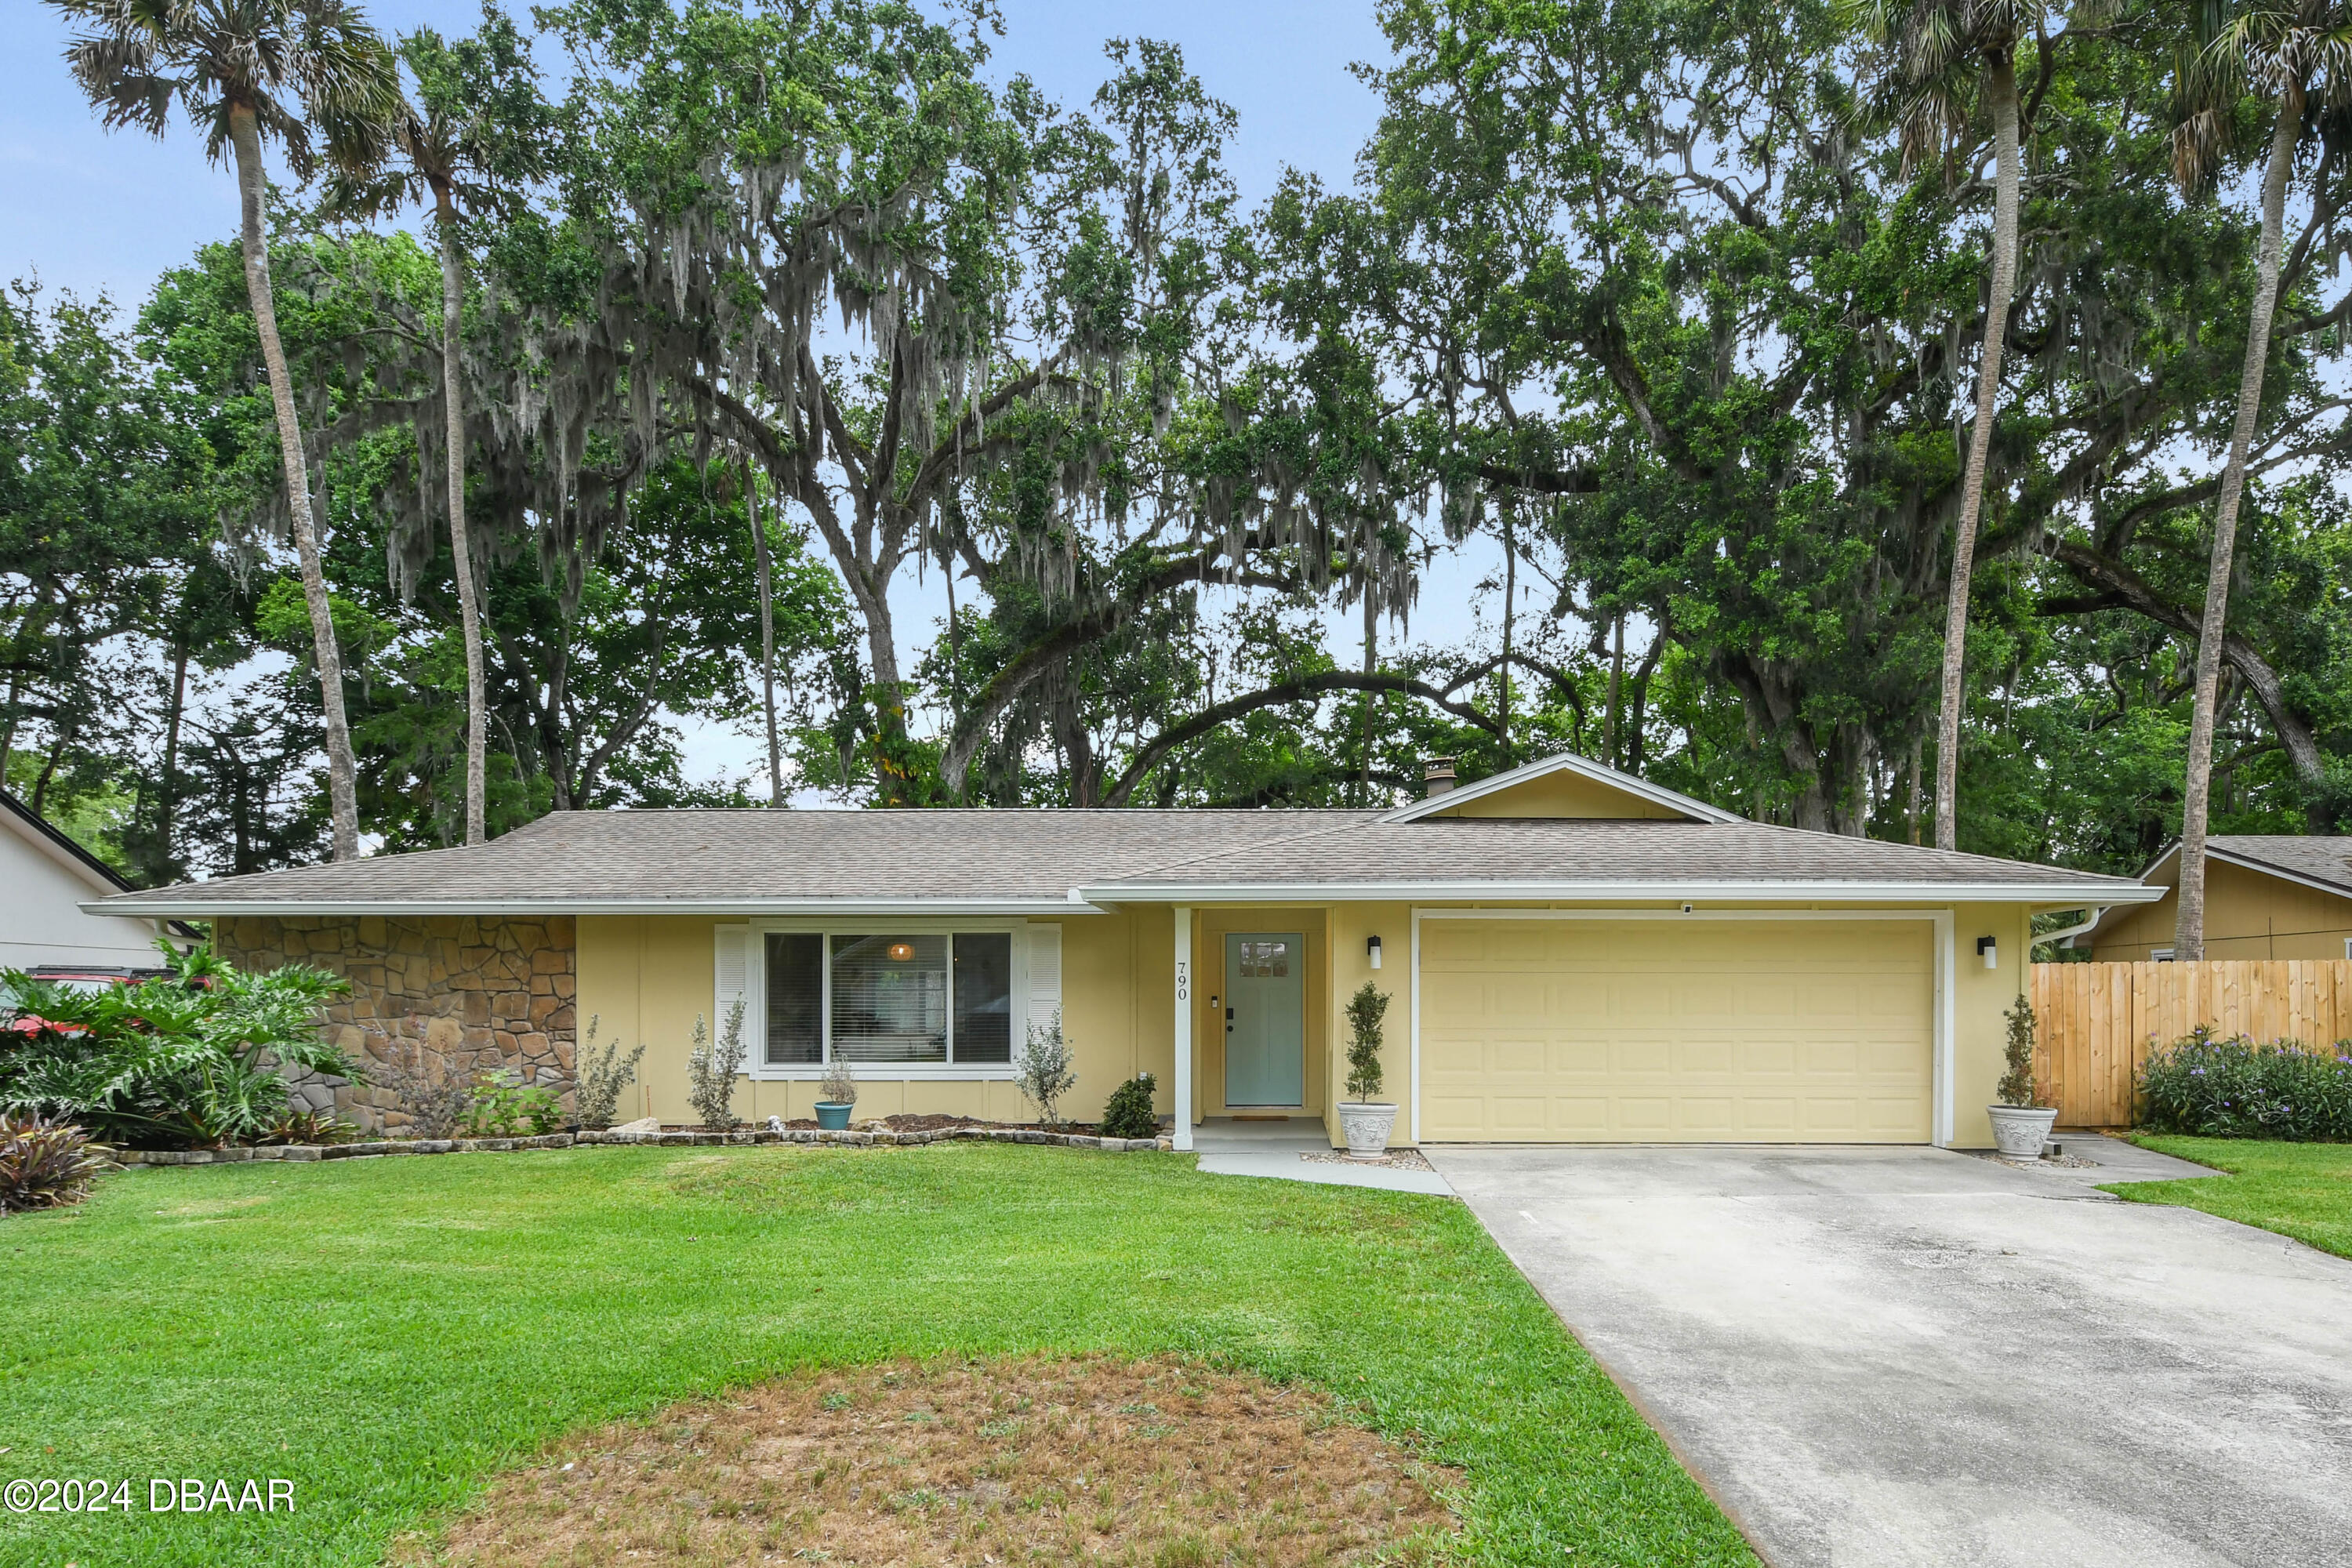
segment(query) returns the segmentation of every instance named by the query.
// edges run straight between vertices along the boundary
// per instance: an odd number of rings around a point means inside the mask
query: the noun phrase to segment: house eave
[[[530,898],[417,900],[353,898],[207,899],[196,896],[162,900],[131,895],[82,903],[85,912],[186,918],[363,916],[560,916],[667,914],[705,916],[987,917],[1090,915],[1106,910],[1067,899],[973,900],[970,899],[630,899]]]
[[[1483,902],[1573,901],[1690,901],[1759,903],[1904,903],[2009,902],[2061,908],[2156,901],[2165,889],[2127,883],[1922,883],[1893,881],[1427,880],[1360,882],[1101,884],[1075,888],[1072,895],[1091,904],[1143,903],[1309,903],[1329,901]]]

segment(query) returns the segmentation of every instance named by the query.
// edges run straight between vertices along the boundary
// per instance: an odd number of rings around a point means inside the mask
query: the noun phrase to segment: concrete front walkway
[[[1435,1173],[1305,1160],[1305,1152],[1330,1153],[1331,1143],[1320,1121],[1301,1119],[1286,1121],[1240,1121],[1212,1118],[1194,1130],[1194,1151],[1199,1154],[1198,1170],[1207,1173],[1242,1175],[1448,1195],[1453,1189]]]
[[[2093,1184],[2206,1172],[2105,1140],[2067,1136],[2066,1152],[2116,1162],[2107,1171],[2030,1170],[1931,1149],[1706,1147],[1486,1147],[1431,1150],[1433,1161],[1537,1286],[1775,1565],[2162,1568],[2346,1564],[2352,1551],[2352,1265],[2277,1236],[2178,1207],[2122,1204]]]

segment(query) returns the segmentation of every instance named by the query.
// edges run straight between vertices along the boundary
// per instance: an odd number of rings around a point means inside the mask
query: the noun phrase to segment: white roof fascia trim
[[[1927,902],[1991,901],[2047,904],[2063,908],[2157,901],[2168,889],[2133,884],[2017,883],[2011,884],[1831,881],[1492,881],[1457,882],[1430,881],[1341,883],[1111,884],[1085,887],[1077,890],[1092,903],[1150,902],[1253,902],[1353,900],[1569,900],[1837,901],[1870,900]]]
[[[832,898],[720,900],[658,899],[622,900],[604,899],[409,900],[383,898],[176,899],[160,900],[145,895],[125,895],[79,905],[88,913],[195,918],[221,916],[412,915],[608,915],[612,914],[894,916],[957,917],[1102,914],[1105,910],[1066,899],[988,900],[891,900]]]
[[[1650,802],[1709,822],[1730,825],[1745,824],[1746,818],[1568,752],[1562,752],[1390,811],[1378,820],[1392,823],[1410,822],[1558,771],[1567,771]]]

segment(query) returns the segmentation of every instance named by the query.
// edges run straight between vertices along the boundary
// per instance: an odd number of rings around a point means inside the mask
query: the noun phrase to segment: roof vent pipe
[[[1454,790],[1456,781],[1453,757],[1437,757],[1428,759],[1424,766],[1424,799],[1433,798]]]

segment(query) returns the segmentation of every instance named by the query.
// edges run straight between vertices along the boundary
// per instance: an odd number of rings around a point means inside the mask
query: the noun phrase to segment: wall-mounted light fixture
[[[1990,934],[1977,939],[1976,949],[1987,970],[1996,969],[1998,965],[1997,939]]]
[[[1369,969],[1379,972],[1382,963],[1382,939],[1378,934],[1368,937],[1366,947]]]

